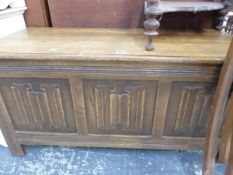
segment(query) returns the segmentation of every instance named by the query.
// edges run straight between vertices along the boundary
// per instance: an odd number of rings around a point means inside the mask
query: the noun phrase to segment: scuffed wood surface
[[[14,59],[19,60],[26,59],[37,60],[41,59],[56,60],[56,59],[63,60],[96,61],[100,60],[105,61],[135,61],[168,62],[197,63],[207,63],[211,64],[222,63],[224,59],[231,39],[230,35],[213,30],[208,30],[201,32],[185,31],[160,31],[160,35],[155,39],[155,50],[150,52],[145,51],[144,47],[146,39],[143,35],[143,29],[83,29],[61,28],[29,28],[4,38],[0,39],[1,44],[0,51],[0,60],[8,59]]]

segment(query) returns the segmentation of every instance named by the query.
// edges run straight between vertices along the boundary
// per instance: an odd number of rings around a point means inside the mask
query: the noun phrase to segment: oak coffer
[[[0,51],[0,121],[2,131],[13,155],[24,155],[21,145],[53,145],[76,146],[111,147],[162,149],[201,149],[204,143],[208,112],[214,91],[218,74],[223,62],[230,40],[230,36],[211,30],[200,32],[161,31],[155,42],[157,48],[151,52],[144,51],[144,38],[142,29],[92,29],[48,28],[29,28],[0,40],[1,44]]]

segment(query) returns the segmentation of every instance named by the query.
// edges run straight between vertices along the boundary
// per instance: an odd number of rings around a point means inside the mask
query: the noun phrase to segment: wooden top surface
[[[231,35],[212,30],[208,30],[201,32],[168,31],[161,30],[159,36],[155,38],[155,51],[146,51],[145,47],[147,39],[143,34],[143,29],[100,29],[54,28],[28,28],[4,38],[0,38],[0,60],[11,59],[23,60],[27,59],[32,60],[44,59],[48,60],[64,60],[91,61],[120,61],[167,62],[190,63],[201,63],[218,64],[223,62],[230,43]]]

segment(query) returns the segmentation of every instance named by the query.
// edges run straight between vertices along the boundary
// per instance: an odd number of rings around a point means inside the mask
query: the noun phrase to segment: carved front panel
[[[75,132],[76,130],[74,123],[74,117],[71,98],[68,81],[64,80],[46,79],[0,79],[1,86],[1,90],[7,106],[10,115],[12,119],[17,130],[30,131],[52,131],[71,132]]]
[[[206,128],[207,124],[208,112],[209,112],[213,94],[214,85],[210,83],[196,83],[178,82],[174,82],[172,85],[171,95],[170,95],[166,118],[165,131],[164,135],[169,136],[192,136],[201,137],[205,136]]]
[[[84,99],[86,110],[88,128],[88,132],[94,134],[113,134],[146,135],[151,135],[153,125],[154,115],[155,99],[157,91],[157,83],[148,81],[124,81],[84,80]]]

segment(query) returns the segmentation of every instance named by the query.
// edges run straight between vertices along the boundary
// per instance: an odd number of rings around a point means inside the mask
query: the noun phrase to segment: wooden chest
[[[216,80],[230,42],[230,36],[211,30],[199,32],[161,31],[155,42],[157,48],[151,52],[144,51],[145,40],[142,29],[94,29],[30,28],[0,40],[1,44],[0,51],[0,120],[2,129],[13,155],[24,155],[21,145],[54,145],[77,146],[110,147],[160,149],[199,149],[203,148],[208,113],[215,87]]]

